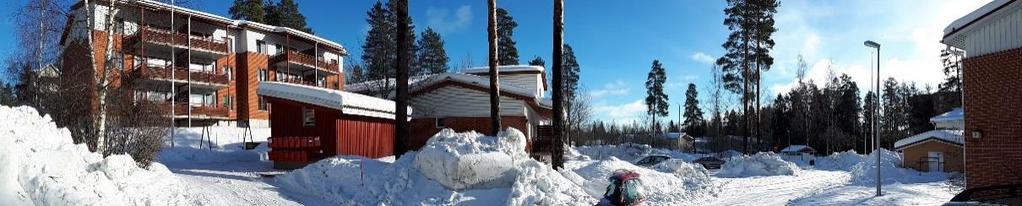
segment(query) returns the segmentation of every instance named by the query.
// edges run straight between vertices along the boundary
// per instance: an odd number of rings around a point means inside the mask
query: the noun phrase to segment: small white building
[[[815,148],[805,145],[791,145],[778,152],[783,156],[794,159],[807,160],[812,160],[816,152]]]

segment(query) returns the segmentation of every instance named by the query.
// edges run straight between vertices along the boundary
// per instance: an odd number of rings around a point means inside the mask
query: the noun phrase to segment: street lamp
[[[879,114],[879,110],[880,104],[879,105],[880,97],[879,93],[880,91],[880,44],[873,41],[868,40],[864,42],[864,45],[871,48],[875,48],[877,53],[877,78],[875,84],[875,88],[877,92],[877,97],[876,99],[877,103],[874,109],[874,122],[874,137],[875,135],[874,144],[875,149],[874,152],[875,153],[879,151],[879,138],[880,140],[879,131],[879,123],[880,122],[876,121]],[[875,196],[882,196],[881,190],[880,159],[881,154],[877,153],[876,156],[877,178],[876,179],[876,192]]]

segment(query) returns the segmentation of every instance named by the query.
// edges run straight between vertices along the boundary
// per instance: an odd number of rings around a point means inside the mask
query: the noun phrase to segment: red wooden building
[[[395,105],[393,101],[352,93],[318,87],[278,82],[261,82],[257,93],[269,101],[271,105],[269,119],[271,130],[269,159],[273,161],[275,168],[296,168],[321,159],[337,155],[356,155],[375,158],[393,155],[394,133],[394,117]]]

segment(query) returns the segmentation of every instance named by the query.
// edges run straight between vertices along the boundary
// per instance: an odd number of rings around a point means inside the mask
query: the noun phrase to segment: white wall
[[[412,108],[414,108],[413,117],[490,117],[489,97],[488,93],[476,90],[454,86],[447,86],[411,98],[409,103]],[[503,116],[526,116],[526,103],[521,100],[502,96],[500,99],[500,114]]]

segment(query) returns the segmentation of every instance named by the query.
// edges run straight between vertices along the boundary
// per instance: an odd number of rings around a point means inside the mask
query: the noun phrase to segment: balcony
[[[219,107],[203,105],[202,106],[194,105],[190,105],[187,103],[175,103],[174,112],[174,118],[183,118],[188,117],[189,107],[191,108],[191,114],[192,118],[201,118],[220,119],[227,118],[229,115],[228,109],[223,107]],[[166,111],[170,111],[170,103],[166,103],[162,105]]]
[[[271,63],[283,68],[290,66],[290,69],[303,70],[309,70],[316,69],[331,74],[338,74],[340,66],[335,62],[329,62],[322,58],[318,58],[311,55],[305,54],[295,51],[290,51],[290,50],[281,54],[275,55],[270,58]]]
[[[223,74],[218,74],[194,71],[179,67],[169,67],[152,66],[143,64],[136,67],[132,72],[135,77],[145,80],[154,80],[160,82],[171,82],[175,84],[186,84],[190,83],[194,86],[215,90],[228,86],[229,81],[227,75]],[[191,75],[189,83],[189,74]]]
[[[131,45],[139,49],[146,48],[142,51],[150,54],[165,53],[169,51],[169,47],[185,50],[190,48],[193,52],[193,55],[197,57],[215,59],[226,55],[229,51],[228,43],[225,40],[180,33],[168,30],[145,26],[143,26],[133,35],[126,37],[126,42]],[[145,46],[141,45],[143,43],[147,44]]]

